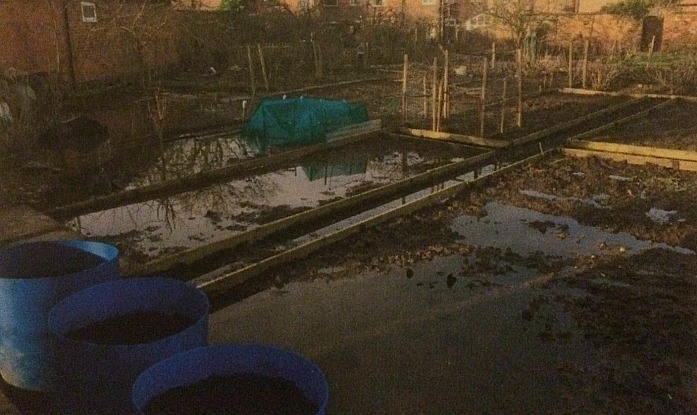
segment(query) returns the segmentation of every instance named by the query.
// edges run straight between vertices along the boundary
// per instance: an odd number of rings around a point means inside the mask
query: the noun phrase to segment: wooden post
[[[568,56],[568,87],[571,88],[573,87],[573,43],[572,41],[569,45]]]
[[[269,85],[266,68],[263,50],[260,44],[258,42],[257,46],[259,57],[265,89],[266,92],[270,91],[269,90]]]
[[[492,42],[491,57],[491,69],[495,69],[496,57],[496,43],[494,42]]]
[[[485,56],[482,67],[482,84],[480,94],[479,107],[480,105],[479,118],[480,116],[479,135],[480,137],[484,137],[485,123],[485,110],[486,94],[487,82],[488,64],[488,60]]]
[[[444,53],[444,57],[445,63],[444,61],[443,80],[443,118],[447,119],[449,115],[449,101],[450,103],[449,94],[449,51],[445,49]]]
[[[654,52],[656,36],[654,36],[656,35],[652,36],[651,41],[649,45],[649,57],[652,56],[653,52]]]
[[[428,104],[427,95],[428,91],[427,86],[427,78],[425,75],[423,78],[423,111],[424,119],[427,119],[428,113]]]
[[[582,75],[582,88],[586,89],[587,81],[587,77],[588,59],[589,45],[589,41],[587,38],[584,43],[584,54],[583,58]]]
[[[402,91],[402,122],[406,121],[407,117],[407,87],[408,65],[408,55],[404,53],[403,68]]]
[[[442,127],[443,111],[443,92],[444,86],[442,78],[438,85],[437,111],[436,124],[436,131],[441,131]]]
[[[322,78],[323,76],[323,60],[322,51],[319,43],[315,42],[316,46],[317,64],[317,78]]]
[[[520,128],[522,125],[522,93],[523,95],[522,86],[522,78],[523,74],[522,69],[522,53],[521,49],[516,49],[517,71],[517,90],[518,94],[517,99],[517,114],[516,125]]]
[[[247,50],[247,54],[249,67],[250,79],[250,84],[251,88],[252,96],[255,96],[256,92],[255,76],[252,58],[251,49],[249,45],[246,46]]]
[[[436,113],[436,103],[437,97],[436,97],[438,85],[438,77],[437,56],[433,62],[433,68],[432,91],[432,101],[431,105],[432,113],[432,131],[436,131],[437,124]]]
[[[499,133],[503,133],[505,129],[506,102],[507,96],[507,79],[509,78],[504,77],[503,82],[502,90],[501,105],[500,121],[499,128]]]

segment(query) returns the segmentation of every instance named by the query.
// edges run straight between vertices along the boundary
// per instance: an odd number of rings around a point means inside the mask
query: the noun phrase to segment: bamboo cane
[[[247,50],[247,54],[249,67],[250,79],[250,84],[251,88],[252,96],[256,96],[256,91],[255,76],[252,58],[251,49],[249,45],[246,46]]]
[[[401,97],[402,109],[402,120],[406,122],[407,116],[407,87],[408,65],[408,55],[404,54],[403,68],[402,85]]]
[[[480,104],[479,118],[479,136],[484,138],[485,122],[485,110],[487,81],[488,69],[488,58],[484,57],[482,68],[482,82],[480,94],[480,99],[479,106]]]
[[[504,78],[503,81],[502,91],[501,104],[500,120],[499,127],[499,133],[503,133],[505,129],[506,102],[507,96],[507,82],[508,78]]]
[[[522,86],[522,79],[523,75],[522,66],[522,52],[519,48],[516,52],[517,68],[517,90],[518,94],[517,101],[517,114],[516,125],[521,128],[522,125],[522,93],[523,95]]]
[[[424,119],[427,119],[428,113],[428,107],[427,92],[428,94],[427,87],[427,77],[425,76],[424,75],[422,85],[423,83],[423,99],[422,97],[423,103],[423,113]]]
[[[573,43],[569,43],[568,58],[568,87],[571,88],[573,87]]]
[[[437,81],[438,75],[437,58],[434,58],[433,65],[432,93],[432,101],[431,105],[432,113],[432,130],[436,132],[437,125],[436,110],[437,91],[438,79]]]
[[[445,54],[444,58],[445,62],[444,61],[443,80],[443,118],[446,119],[449,117],[449,101],[450,103],[449,94],[449,51],[445,50],[444,54]]]
[[[582,88],[586,89],[587,81],[588,58],[589,46],[589,41],[590,40],[586,39],[584,45],[583,65],[582,68]]]
[[[262,46],[258,43],[257,42],[257,46],[260,63],[266,93],[267,92],[269,91],[269,84],[267,74],[265,61]]]

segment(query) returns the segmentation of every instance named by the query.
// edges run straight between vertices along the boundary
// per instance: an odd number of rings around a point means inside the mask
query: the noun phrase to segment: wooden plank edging
[[[692,161],[697,162],[697,152],[653,147],[622,144],[606,142],[602,142],[579,140],[570,140],[569,145],[575,148],[579,149],[605,152],[659,158],[664,158],[673,159],[681,161]]]
[[[492,148],[504,148],[510,145],[508,141],[484,138],[453,133],[441,132],[403,127],[396,128],[399,133],[413,136],[421,138],[425,138],[439,140],[444,140],[453,141],[459,143],[468,144]]]
[[[697,161],[680,160],[668,158],[634,155],[630,154],[612,153],[603,151],[587,150],[571,148],[563,148],[562,153],[567,156],[575,157],[579,158],[594,157],[620,162],[624,162],[635,165],[644,165],[648,164],[684,171],[697,171]]]

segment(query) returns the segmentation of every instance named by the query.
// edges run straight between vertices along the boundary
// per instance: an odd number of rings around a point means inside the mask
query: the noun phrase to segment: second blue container
[[[67,298],[54,307],[48,317],[48,327],[54,338],[57,372],[60,379],[60,387],[55,390],[57,405],[67,414],[111,414],[125,415],[134,413],[131,396],[132,383],[138,374],[150,366],[172,355],[207,344],[209,305],[208,299],[203,292],[184,282],[169,278],[151,277],[136,279],[123,279],[99,284],[81,291]],[[190,324],[174,334],[140,343],[118,344],[104,344],[91,340],[77,340],[69,334],[95,323],[139,313],[154,313],[173,316],[184,316]],[[133,330],[140,329],[135,321]]]

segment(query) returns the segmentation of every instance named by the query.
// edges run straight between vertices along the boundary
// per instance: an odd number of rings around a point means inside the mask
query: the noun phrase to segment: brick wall
[[[178,63],[178,35],[177,12],[163,4],[150,4],[143,10],[141,2],[125,0],[95,0],[97,11],[97,22],[83,22],[80,0],[67,0],[67,26],[60,0],[29,2],[25,0],[5,0],[0,3],[0,37],[4,45],[0,49],[0,71],[11,67],[29,73],[59,73],[69,79],[70,73],[69,58],[71,54],[76,83],[129,76],[144,68],[157,69]],[[72,45],[72,54],[68,53],[68,44]]]
[[[53,72],[62,70],[66,63],[66,46],[61,15],[57,3],[55,11],[53,1],[4,0],[0,4],[0,37],[2,44],[0,51],[0,71],[12,68],[29,73],[38,72]]]
[[[140,2],[118,1],[107,1],[95,2],[97,9],[97,22],[83,22],[80,1],[72,0],[68,3],[68,14],[73,50],[73,56],[77,83],[107,78],[126,77],[136,74],[145,69],[154,69],[166,67],[178,62],[177,35],[178,25],[176,12],[163,4],[151,4],[144,8]]]
[[[697,48],[697,12],[674,12],[668,13],[664,16],[663,36],[662,50],[676,50],[689,48],[693,49]]]
[[[642,23],[631,19],[602,14],[580,14],[578,15],[560,16],[554,30],[550,33],[549,40],[559,45],[568,45],[571,40],[589,40],[599,51],[608,52],[613,48],[621,50],[632,50],[638,47],[641,35]]]

